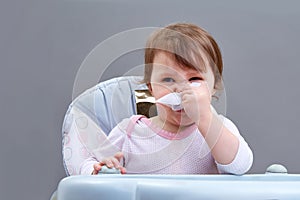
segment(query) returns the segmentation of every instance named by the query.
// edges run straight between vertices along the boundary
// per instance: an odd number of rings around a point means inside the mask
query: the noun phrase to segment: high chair
[[[287,170],[282,165],[274,165],[269,168],[266,174],[250,174],[241,176],[229,175],[125,175],[109,174],[89,176],[68,176],[79,174],[79,164],[91,153],[90,149],[86,146],[86,142],[93,146],[99,145],[97,135],[99,133],[107,135],[122,119],[127,118],[134,114],[142,114],[147,116],[151,116],[155,115],[155,105],[153,100],[147,91],[147,86],[141,82],[142,77],[136,76],[126,76],[111,79],[100,83],[84,92],[71,103],[66,113],[63,125],[63,160],[67,177],[60,181],[57,191],[53,193],[51,200],[65,200],[98,199],[115,200],[119,199],[126,200],[139,200],[192,199],[295,199],[300,198],[300,176],[295,174],[287,174]],[[91,130],[96,124],[100,127],[97,131]],[[76,128],[83,130],[81,134],[76,133]]]
[[[95,123],[102,129],[103,133],[107,135],[122,119],[127,118],[137,113],[136,99],[135,95],[136,91],[147,90],[147,86],[141,83],[142,77],[136,76],[126,76],[111,79],[100,83],[84,92],[71,103],[66,113],[63,125],[63,152],[64,164],[67,175],[74,175],[79,174],[78,165],[90,154],[89,149],[85,146],[83,141],[86,137],[91,136],[91,132],[86,135],[77,136],[75,130],[80,123],[86,123],[90,124]],[[96,132],[93,136],[96,140],[98,136]],[[145,110],[143,114],[147,114]]]

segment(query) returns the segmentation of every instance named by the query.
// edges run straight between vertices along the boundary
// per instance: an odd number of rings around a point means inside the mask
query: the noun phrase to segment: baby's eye
[[[201,77],[193,77],[188,80],[191,82],[200,81],[204,79]]]
[[[163,78],[163,82],[174,82],[176,81],[172,78],[166,77],[168,78]]]

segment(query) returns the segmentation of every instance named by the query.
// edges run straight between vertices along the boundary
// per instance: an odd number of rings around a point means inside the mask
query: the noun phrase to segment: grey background
[[[0,5],[0,59],[1,63],[0,84],[0,124],[0,157],[0,199],[49,199],[57,184],[65,175],[62,162],[61,147],[61,126],[65,111],[72,98],[73,83],[79,66],[91,50],[102,41],[115,34],[129,29],[148,26],[164,26],[173,22],[193,22],[206,29],[215,37],[223,52],[225,72],[224,76],[227,98],[227,116],[233,119],[254,151],[254,165],[249,173],[264,173],[267,166],[273,163],[285,164],[290,173],[300,173],[299,150],[299,131],[300,125],[298,117],[300,112],[299,100],[300,92],[298,85],[299,69],[300,2],[295,0],[281,1],[276,0],[232,1],[184,1],[174,0],[161,1],[97,0],[33,1],[1,0]],[[120,75],[143,61],[142,52],[134,52],[117,60],[105,74],[104,79]]]

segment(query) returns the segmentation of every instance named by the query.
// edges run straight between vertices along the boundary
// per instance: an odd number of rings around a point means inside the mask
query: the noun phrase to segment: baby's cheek
[[[158,88],[153,88],[153,89],[152,93],[156,100],[172,92],[168,89],[166,89],[162,87],[156,87]]]
[[[205,88],[208,94],[211,95],[214,93],[214,82],[204,82],[206,83],[202,86],[207,87]]]
[[[168,115],[168,113],[167,109],[168,109],[167,107],[160,104],[156,104],[157,113],[160,118],[164,121],[165,121]]]

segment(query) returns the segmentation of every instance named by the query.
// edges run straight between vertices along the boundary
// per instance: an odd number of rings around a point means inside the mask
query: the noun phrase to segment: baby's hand
[[[121,172],[121,174],[125,174],[127,169],[120,165],[120,162],[123,157],[124,156],[122,152],[119,152],[114,155],[115,156],[105,158],[101,161],[98,163],[94,164],[94,170],[92,174],[95,175],[101,170],[102,166],[106,165],[109,168],[113,168],[113,167],[120,170]]]
[[[182,102],[182,106],[183,106],[186,113],[192,121],[193,120],[198,126],[200,121],[201,121],[207,117],[211,114],[211,110],[210,106],[211,102],[211,93],[208,87],[207,82],[201,80],[201,84],[195,84],[190,86],[186,86],[181,93]]]

